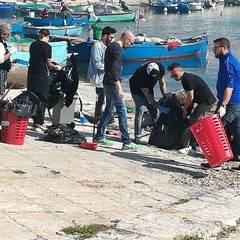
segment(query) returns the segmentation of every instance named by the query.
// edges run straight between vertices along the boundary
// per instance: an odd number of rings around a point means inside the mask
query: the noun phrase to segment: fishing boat
[[[27,25],[27,23],[26,22],[23,22],[19,23],[12,23],[11,25],[12,31],[10,32],[15,33],[21,33],[23,31],[23,27]]]
[[[24,21],[30,23],[34,26],[70,26],[78,24],[84,24],[88,23],[88,18],[86,17],[82,18],[78,18],[70,17],[66,19],[58,18],[49,18],[31,17],[24,17]]]
[[[11,56],[11,61],[13,62],[12,67],[10,72],[9,70],[8,80],[9,84],[15,82],[15,86],[18,87],[26,86],[27,73],[27,69],[29,64],[29,49],[30,45],[34,40],[35,39],[24,38],[26,39],[21,39],[7,42],[7,45],[11,48],[12,44],[16,45],[18,51]],[[52,55],[55,62],[63,66],[67,58],[67,45],[66,41],[62,41],[60,42],[49,42],[49,43],[52,47]]]
[[[80,25],[64,26],[44,26],[44,28],[49,30],[50,34],[51,35],[70,36],[80,35],[83,29],[84,24],[78,24]],[[27,25],[23,27],[23,33],[25,37],[35,37],[37,36],[39,32],[43,27],[37,26]]]
[[[115,11],[117,12],[112,11],[110,12],[103,10],[99,11],[96,11],[95,14],[90,14],[89,22],[95,22],[97,18],[100,18],[102,22],[121,22],[134,21],[136,18],[136,10],[131,10],[126,12],[122,11]],[[74,11],[70,14],[79,17],[87,17],[89,14],[86,12],[76,12]]]
[[[181,58],[177,59],[177,63],[178,63],[184,68],[206,68],[207,66],[207,54],[199,54],[201,55],[196,55],[191,57]],[[136,62],[124,62],[123,65],[122,72],[122,76],[125,76],[132,75],[138,67],[144,63],[145,63],[145,61],[141,62],[140,61]],[[169,59],[168,60],[164,60],[158,61],[167,69],[172,63],[176,62],[176,59]]]
[[[162,0],[152,5],[153,7],[157,13],[178,13],[178,5],[177,1],[173,0]]]
[[[191,11],[202,11],[204,10],[203,3],[199,0],[192,0],[194,1],[190,1],[188,2],[189,10],[189,11],[193,12]]]
[[[203,34],[195,37],[180,39],[172,38],[168,39],[152,38],[147,38],[151,41],[141,41],[136,39],[132,47],[123,50],[123,56],[122,58],[124,62],[148,61],[161,60],[174,59],[179,58],[183,58],[207,53],[207,34]],[[89,61],[91,48],[94,42],[81,42],[81,43],[68,47],[68,51],[78,53],[76,57],[77,61],[85,62]]]
[[[24,13],[31,12],[39,12],[44,9],[49,9],[50,7],[50,5],[46,4],[32,4],[20,3],[18,4],[17,5],[18,9],[22,12]]]
[[[17,11],[16,4],[14,3],[0,3],[0,14],[9,13],[15,13]]]

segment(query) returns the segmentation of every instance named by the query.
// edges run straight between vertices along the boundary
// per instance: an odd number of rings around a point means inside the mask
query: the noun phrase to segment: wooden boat
[[[147,61],[162,60],[181,58],[183,58],[207,53],[207,34],[202,34],[202,35],[190,38],[178,39],[173,38],[165,40],[161,40],[156,38],[152,38],[152,41],[148,42],[140,41],[135,41],[134,45],[131,47],[123,50],[123,61],[126,62]],[[68,47],[68,51],[78,53],[76,57],[77,61],[85,62],[89,61],[91,48],[94,43],[92,42],[83,42],[78,44]]]
[[[18,9],[23,12],[24,12],[24,13],[33,11],[33,12],[37,11],[35,12],[40,12],[42,10],[46,8],[47,9],[51,8],[50,7],[49,5],[45,4],[32,4],[20,3],[22,4],[17,4]]]
[[[178,3],[176,1],[168,0],[162,0],[152,5],[156,12],[159,13],[178,13]]]
[[[34,26],[70,26],[78,24],[88,23],[88,19],[87,17],[83,18],[78,18],[68,17],[70,18],[63,20],[65,19],[59,18],[45,18],[43,19],[39,17],[24,17],[24,21],[30,23]]]
[[[23,30],[23,26],[26,26],[28,24],[25,22],[21,22],[23,23],[13,23],[11,24],[12,32],[13,33],[21,33]]]
[[[176,1],[170,0],[162,0],[152,5],[156,12],[157,13],[187,13],[189,12],[189,8],[188,3],[186,0],[180,0]]]
[[[196,0],[188,2],[189,10],[189,11],[193,12],[191,11],[202,11],[204,10],[203,3],[201,1]]]
[[[17,12],[16,4],[14,3],[0,3],[0,14],[9,13],[13,13]]]
[[[30,44],[35,40],[33,39],[21,39],[15,42],[9,42],[7,43],[9,47],[13,44],[17,45],[17,47],[18,51],[11,56],[11,59],[13,63],[12,66],[11,71],[9,71],[8,79],[8,83],[10,84],[14,82],[16,82],[15,86],[18,87],[26,86],[27,74],[27,70],[29,62],[29,50]],[[67,43],[66,41],[62,41],[60,42],[52,42],[48,43],[52,46],[52,52],[53,58],[55,62],[63,66],[67,58]]]
[[[182,58],[177,59],[177,63],[178,63],[184,68],[206,68],[207,66],[207,54],[199,54],[201,55],[196,55],[192,57]],[[146,62],[142,61],[144,62],[139,62],[125,62],[123,63],[122,76],[125,76],[132,75],[138,67],[144,63]],[[176,59],[170,59],[166,60],[162,60],[160,61],[163,66],[167,69],[172,63],[176,62]]]
[[[48,29],[51,35],[56,35],[69,36],[80,35],[83,29],[83,25],[85,24],[79,24],[81,25],[63,26],[46,26],[42,27],[38,26],[27,25],[23,27],[23,33],[25,37],[33,37],[38,35],[39,31],[43,28]]]
[[[97,18],[100,18],[102,22],[119,22],[134,21],[136,17],[136,10],[131,10],[127,12],[121,11],[115,12],[97,11],[95,13],[95,17],[94,15],[90,15],[89,21],[91,22],[95,22]],[[71,16],[72,15],[80,17],[87,17],[88,15],[88,13],[84,12],[77,12],[73,11],[75,12],[71,12]]]

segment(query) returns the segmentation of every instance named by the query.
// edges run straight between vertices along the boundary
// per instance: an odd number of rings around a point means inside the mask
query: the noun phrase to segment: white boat
[[[200,1],[189,1],[189,3],[188,1],[189,11],[203,11],[204,10],[203,3]]]

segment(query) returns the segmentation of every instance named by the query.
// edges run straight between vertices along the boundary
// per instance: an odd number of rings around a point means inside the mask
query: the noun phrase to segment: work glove
[[[16,51],[17,53],[17,48],[14,44],[13,47],[12,45],[9,51],[11,54],[11,55],[15,53]]]
[[[61,69],[63,68],[59,65],[55,65],[54,68],[54,70],[59,71],[63,70]]]
[[[217,112],[219,115],[221,119],[226,113],[226,106],[220,106]]]
[[[157,107],[157,108],[161,113],[168,114],[170,112],[170,108],[166,107],[160,105],[160,106]]]

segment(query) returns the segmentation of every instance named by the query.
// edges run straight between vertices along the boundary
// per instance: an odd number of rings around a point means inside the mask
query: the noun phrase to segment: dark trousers
[[[96,103],[95,116],[95,118],[99,120],[99,118],[100,120],[103,114],[103,106],[105,102],[104,101],[105,97],[104,88],[96,88],[96,94],[98,95]]]
[[[189,126],[193,125],[195,123],[204,117],[208,111],[210,111],[213,105],[211,105],[204,103],[199,103],[194,109],[192,113],[190,114],[189,121]],[[182,138],[182,142],[184,142],[184,147],[192,146],[193,149],[195,149],[198,144],[197,143],[190,129],[189,128],[183,133]]]

